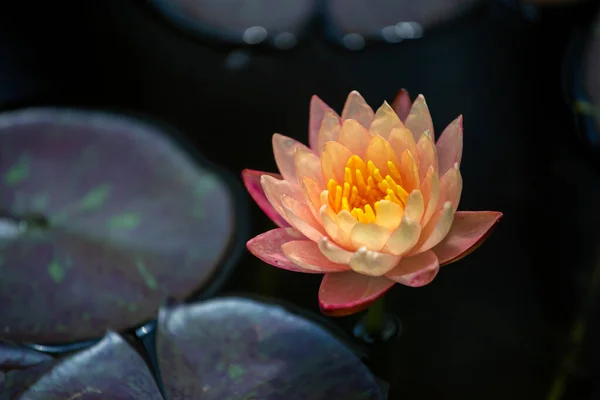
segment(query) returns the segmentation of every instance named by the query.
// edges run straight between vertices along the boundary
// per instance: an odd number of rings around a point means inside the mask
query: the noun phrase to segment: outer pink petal
[[[322,122],[326,112],[328,111],[336,115],[338,114],[332,109],[315,94],[311,99],[310,105],[309,124],[309,144],[311,149],[316,152],[318,150],[319,140],[319,131],[321,127]]]
[[[258,171],[255,170],[246,169],[242,171],[242,177],[245,185],[251,197],[269,218],[276,224],[281,227],[288,227],[290,226],[282,216],[278,214],[268,200],[260,183],[260,177],[263,175],[269,175],[278,179],[283,179],[281,175],[272,173]]]
[[[431,282],[435,277],[439,270],[439,262],[437,256],[433,251],[430,250],[415,256],[403,259],[397,267],[385,275],[386,277],[404,285],[414,287],[421,287]]]
[[[322,313],[331,316],[347,316],[363,310],[367,308],[375,301],[386,293],[394,284],[394,282],[384,277],[371,277],[359,274],[352,271],[345,272],[326,274],[323,279],[319,291],[319,301]]]
[[[294,263],[304,269],[322,273],[329,273],[347,271],[350,269],[347,265],[340,264],[332,262],[322,254],[318,247],[317,243],[307,240],[298,240],[285,243],[281,246],[283,253]]]
[[[304,195],[302,190],[299,185],[293,184],[286,180],[282,179],[280,180],[270,175],[262,175],[260,178],[260,183],[266,197],[273,208],[281,217],[288,221],[286,213],[282,203],[282,199],[284,195],[297,199],[304,199]]]
[[[392,107],[402,122],[405,122],[408,115],[410,111],[412,104],[409,93],[405,89],[401,89],[396,96],[392,104]]]
[[[279,170],[284,179],[293,183],[299,183],[296,175],[295,152],[299,148],[309,152],[311,151],[303,144],[292,138],[279,134],[274,134],[272,138],[272,143],[275,160]]]
[[[462,158],[463,144],[463,120],[462,115],[447,126],[440,136],[436,143],[438,158],[439,175],[442,176],[456,163],[460,164]]]
[[[441,265],[445,265],[456,261],[466,256],[476,249],[485,241],[504,214],[500,212],[490,211],[473,212],[463,211],[458,211],[455,215],[452,227],[445,239],[432,249],[436,254]]]
[[[315,271],[302,268],[293,263],[286,257],[281,248],[283,244],[293,241],[305,239],[305,237],[297,231],[292,228],[278,228],[266,232],[251,239],[246,245],[248,249],[252,254],[266,263],[276,267],[295,272],[310,273],[320,273]]]

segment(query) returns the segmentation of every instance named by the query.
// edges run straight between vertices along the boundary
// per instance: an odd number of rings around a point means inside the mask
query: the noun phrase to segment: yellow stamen
[[[342,188],[340,186],[336,186],[335,199],[335,204],[334,209],[338,210],[341,209],[342,192]]]
[[[355,170],[356,174],[357,185],[359,192],[364,193],[365,193],[366,189],[366,185],[361,172],[359,169],[357,169]]]
[[[351,170],[349,167],[345,167],[344,174],[344,181],[351,185],[353,184],[353,180]]]
[[[337,213],[343,210],[348,210],[360,223],[375,223],[381,200],[386,200],[394,202],[404,207],[409,194],[403,187],[400,173],[396,165],[390,161],[386,163],[389,174],[384,177],[372,160],[365,161],[356,154],[349,158],[343,171],[344,181],[338,183],[335,179],[331,179],[327,182],[326,189],[321,195],[321,204],[328,204]]]

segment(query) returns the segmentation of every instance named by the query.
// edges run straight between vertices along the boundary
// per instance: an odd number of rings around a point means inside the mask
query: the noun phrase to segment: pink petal
[[[274,134],[272,138],[272,143],[275,160],[279,170],[284,179],[293,183],[297,183],[295,156],[296,149],[301,148],[309,152],[311,151],[303,144],[293,139],[283,135],[278,134]]]
[[[268,200],[260,183],[260,177],[263,175],[268,175],[278,179],[282,179],[282,175],[246,169],[242,171],[242,177],[245,185],[251,197],[263,211],[274,223],[281,227],[288,227],[290,226],[281,215],[278,214]]]
[[[416,142],[417,142],[422,134],[427,131],[429,131],[433,137],[434,130],[431,116],[427,104],[423,95],[419,95],[412,105],[410,112],[405,122],[405,126],[412,132]]]
[[[407,286],[416,287],[424,286],[432,281],[439,271],[439,262],[437,256],[433,251],[430,250],[415,256],[403,259],[398,266],[388,273],[387,272],[386,277],[397,282]]]
[[[462,211],[458,211],[455,215],[452,227],[445,239],[432,249],[436,253],[441,265],[445,265],[456,261],[466,256],[479,247],[491,233],[495,226],[503,216],[502,212],[488,211],[474,212]]]
[[[344,182],[344,170],[349,158],[354,154],[339,142],[327,142],[324,147],[324,151],[321,156],[321,161],[323,177],[326,184],[331,178],[339,182]]]
[[[359,156],[363,157],[366,149],[371,139],[369,132],[360,123],[352,119],[344,120],[338,138],[338,142],[346,147],[350,152]]]
[[[374,118],[369,128],[370,134],[374,136],[379,135],[387,140],[389,138],[392,128],[396,127],[401,129],[405,127],[395,112],[390,105],[385,101],[382,106],[376,111]]]
[[[412,104],[409,93],[405,89],[401,89],[396,96],[392,103],[392,107],[402,122],[405,122],[410,110]]]
[[[266,263],[276,267],[295,272],[312,273],[319,273],[313,270],[309,270],[299,267],[288,259],[282,251],[281,246],[288,242],[305,239],[305,237],[297,231],[292,228],[278,228],[266,232],[251,239],[246,245],[249,251],[255,256]]]
[[[386,139],[378,135],[370,138],[370,141],[365,151],[365,159],[373,162],[375,166],[379,169],[382,176],[384,177],[390,174],[390,170],[387,163],[390,162],[395,166],[399,166],[399,163],[393,148]],[[400,173],[402,173],[401,169]]]
[[[436,210],[442,208],[443,203],[449,201],[452,203],[454,211],[456,211],[460,201],[463,185],[462,177],[457,163],[453,168],[449,169],[442,177],[440,180],[438,206]]]
[[[291,261],[303,269],[321,273],[348,271],[349,267],[346,265],[335,263],[331,261],[322,254],[316,242],[305,240],[298,240],[285,243],[281,246],[283,252],[287,257]]]
[[[303,178],[307,177],[311,179],[324,189],[325,188],[323,180],[323,176],[320,158],[310,150],[298,148],[295,153],[295,164],[296,174],[299,183],[302,183]]]
[[[352,91],[348,96],[341,115],[342,120],[353,119],[357,121],[366,128],[368,129],[374,117],[374,112],[370,106],[366,102],[364,98],[356,91]]]
[[[389,137],[387,139],[395,154],[399,158],[403,154],[405,150],[409,150],[417,160],[419,155],[417,146],[411,131],[405,127],[397,127],[391,130]]]
[[[309,143],[312,150],[315,151],[320,150],[318,149],[319,139],[319,131],[321,127],[322,122],[326,112],[329,112],[337,115],[334,110],[329,107],[326,103],[321,100],[318,96],[314,95],[311,99],[310,105],[309,124]]]
[[[341,119],[338,114],[333,111],[326,111],[318,134],[318,142],[317,147],[314,152],[319,156],[323,151],[326,142],[337,140],[341,127]]]
[[[331,316],[347,316],[363,310],[367,308],[375,301],[386,293],[394,284],[394,282],[384,277],[373,277],[362,275],[352,271],[345,272],[326,274],[323,279],[319,291],[319,300],[321,311],[325,314]]]
[[[302,182],[302,188],[304,192],[307,204],[314,216],[317,221],[322,222],[320,212],[319,213],[320,205],[320,200],[321,190],[316,182],[309,178],[305,177]]]
[[[423,182],[421,182],[421,191],[423,195],[424,199],[426,205],[425,212],[421,220],[421,225],[426,226],[437,209],[437,206],[439,202],[439,198],[440,184],[438,175],[434,171],[433,167],[430,167],[427,172]]]
[[[447,126],[440,136],[436,143],[438,157],[439,175],[441,176],[452,167],[456,163],[460,164],[462,156],[463,146],[463,121],[462,115]]]
[[[289,181],[282,179],[278,179],[270,175],[262,175],[260,178],[260,184],[268,201],[276,212],[287,221],[287,219],[282,202],[282,197],[285,195],[298,199],[304,199],[304,195],[302,190],[299,185],[292,185]]]
[[[437,173],[438,169],[436,149],[435,145],[432,138],[430,133],[421,136],[417,144],[418,153],[419,173],[420,180],[422,181],[425,177],[428,171],[429,167],[433,167],[435,173]]]
[[[316,242],[319,241],[322,237],[327,235],[319,221],[314,217],[308,205],[305,204],[287,195],[282,195],[282,204],[285,214],[286,220],[296,229],[308,238]]]

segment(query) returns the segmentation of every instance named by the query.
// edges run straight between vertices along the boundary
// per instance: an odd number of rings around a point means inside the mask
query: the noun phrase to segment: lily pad
[[[49,355],[32,350],[12,345],[0,343],[0,400],[9,399],[13,399],[37,380],[37,379],[51,368],[53,359]]]
[[[162,399],[152,373],[148,370],[142,357],[132,348],[117,333],[109,333],[99,342],[95,346],[61,360],[47,363],[43,366],[48,367],[40,377],[23,391],[18,399],[29,400],[49,400],[87,398],[106,399],[139,399],[158,400]],[[4,387],[0,383],[0,393],[4,393]],[[15,381],[21,377],[17,376]]]
[[[266,305],[252,300],[237,298],[223,298],[188,306],[183,305],[161,310],[159,315],[156,348],[165,391],[170,400],[184,400],[201,398],[205,400],[280,399],[284,400],[319,399],[370,400],[384,398],[373,376],[353,353],[322,328],[277,306]]]
[[[154,316],[166,296],[183,299],[206,285],[214,277],[232,242],[236,219],[231,191],[219,176],[194,164],[188,156],[164,137],[157,129],[132,119],[102,113],[57,109],[30,109],[0,115],[0,219],[3,227],[0,231],[0,337],[38,343],[61,343],[103,336],[107,329],[119,331],[136,326]]]
[[[166,395],[169,400],[281,400],[331,400],[379,400],[385,398],[375,379],[358,357],[333,336],[320,327],[279,307],[240,298],[222,298],[195,305],[183,305],[163,309],[160,313],[156,343],[159,367]],[[101,399],[161,399],[161,395],[141,357],[118,335],[110,332],[101,342],[81,352],[51,363],[55,366],[29,387],[20,399],[35,400],[61,400],[84,394]],[[0,394],[4,389],[0,383]]]

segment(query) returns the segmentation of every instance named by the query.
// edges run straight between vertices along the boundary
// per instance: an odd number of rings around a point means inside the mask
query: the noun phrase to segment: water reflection
[[[233,0],[222,2],[203,0],[152,0],[151,2],[167,17],[181,27],[193,30],[200,38],[215,39],[230,43],[250,45],[265,44],[281,50],[289,50],[310,33],[316,32],[320,26],[331,41],[353,51],[364,49],[369,41],[378,41],[390,43],[398,43],[405,39],[416,39],[421,37],[425,28],[453,19],[476,4],[481,0],[422,0],[418,2],[407,0],[334,0],[328,1],[306,0],[288,0],[284,1],[270,0]]]

